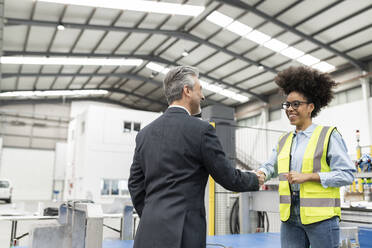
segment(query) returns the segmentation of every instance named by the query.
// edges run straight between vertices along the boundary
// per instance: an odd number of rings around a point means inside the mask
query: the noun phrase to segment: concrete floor
[[[58,207],[61,203],[49,201],[15,201],[10,204],[0,201],[0,215],[19,214],[31,215],[39,213],[39,208],[43,209],[46,207]],[[5,248],[9,247],[10,243],[11,221],[0,221],[0,247]],[[28,232],[32,226],[36,225],[40,223],[46,224],[55,222],[55,220],[44,220],[40,221],[19,221],[17,227],[17,236],[21,235]],[[119,239],[119,233],[118,233],[105,227],[103,229],[103,239]],[[104,219],[104,224],[111,226],[117,229],[121,228],[120,227],[120,219]],[[28,235],[20,240],[18,246],[28,246]]]

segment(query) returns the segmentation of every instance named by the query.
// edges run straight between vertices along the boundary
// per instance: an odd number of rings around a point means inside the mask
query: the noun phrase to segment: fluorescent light
[[[203,88],[218,94],[231,98],[240,102],[245,102],[249,100],[249,98],[240,94],[239,94],[227,89],[225,89],[217,85],[208,83],[202,80],[199,80],[200,84]],[[163,74],[167,74],[168,73],[170,69],[166,68],[163,66],[153,62],[151,62],[146,65],[146,67],[152,70]]]
[[[226,29],[232,32],[238,34],[236,35],[244,36],[253,30],[252,29],[252,28],[238,21],[235,21],[226,27]]]
[[[249,99],[250,98],[243,95],[237,94],[233,97],[233,99],[238,101],[242,103],[247,102]]]
[[[243,95],[239,94],[227,89],[223,89],[222,87],[212,84],[206,82],[202,80],[199,80],[200,83],[203,88],[213,92],[235,100],[241,102],[241,103],[246,102],[250,99],[249,98]]]
[[[165,68],[160,72],[165,75],[171,70],[169,68]]]
[[[246,38],[251,40],[259,44],[262,44],[271,39],[271,37],[259,31],[255,30],[249,33],[249,34],[245,36]]]
[[[289,47],[279,52],[281,53],[281,54],[288,57],[292,59],[295,59],[305,54],[301,51],[293,47]]]
[[[316,69],[322,72],[326,72],[333,71],[336,67],[326,62],[323,61],[314,65],[312,65],[312,68]]]
[[[96,7],[114,9],[128,10],[144,12],[151,12],[156,13],[176,15],[197,16],[204,11],[205,7],[201,6],[182,4],[171,3],[150,1],[136,0],[37,0],[40,2],[58,3],[61,4],[75,5],[91,7]]]
[[[288,45],[276,39],[272,39],[268,41],[263,44],[266,47],[274,51],[279,52],[283,50],[288,47]]]
[[[148,68],[154,71],[161,73],[166,74],[167,72],[164,73],[165,68],[166,69],[165,67],[155,63],[151,62],[150,62],[145,66]]]
[[[208,15],[207,20],[211,22],[224,28],[225,27],[229,25],[229,24],[233,22],[233,20],[232,18],[225,15],[217,11],[215,11]]]
[[[111,66],[138,66],[142,64],[143,60],[139,59],[105,59],[83,58],[61,58],[39,57],[18,57],[4,56],[0,58],[0,64],[19,64],[42,65],[88,65]]]
[[[108,93],[108,91],[106,90],[59,90],[51,91],[45,90],[47,91],[13,91],[0,93],[0,97],[2,98],[11,97],[26,97],[24,98],[31,97],[36,97],[55,96],[74,96],[95,95],[104,95]]]
[[[297,61],[305,65],[310,66],[315,64],[319,62],[320,60],[308,54],[305,55],[297,59]]]

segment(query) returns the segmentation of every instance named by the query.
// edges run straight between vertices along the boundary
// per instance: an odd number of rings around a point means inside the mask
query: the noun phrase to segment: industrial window
[[[362,89],[360,86],[355,88],[347,89],[347,90],[335,93],[335,96],[330,105],[331,106],[333,106],[343,104],[360,100],[363,98],[362,93]]]
[[[278,109],[274,110],[270,110],[269,113],[269,121],[271,121],[280,120],[281,118],[281,113],[282,113],[281,109]]]
[[[347,102],[351,102],[361,100],[363,98],[362,93],[362,88],[360,87],[356,87],[358,88],[354,88],[347,91]]]
[[[111,180],[111,195],[119,195],[119,191],[118,184],[119,183],[118,180]]]
[[[256,126],[259,122],[260,115],[256,115],[245,119],[239,120],[238,121],[238,125],[241,126]]]
[[[101,182],[101,195],[104,196],[119,196],[128,195],[129,193],[127,183],[128,185],[128,181],[125,179],[102,179]]]
[[[134,122],[133,125],[133,130],[138,132],[139,130],[140,132],[141,127],[141,123],[138,123]]]
[[[131,132],[131,130],[132,122],[124,121],[124,127],[123,132]]]
[[[110,185],[111,181],[110,183],[111,180],[106,179],[102,179],[101,184],[101,195],[110,195]]]

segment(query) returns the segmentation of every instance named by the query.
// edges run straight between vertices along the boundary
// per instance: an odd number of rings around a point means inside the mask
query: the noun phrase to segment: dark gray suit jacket
[[[129,179],[129,190],[135,209],[141,218],[134,243],[134,248],[201,248],[206,246],[206,228],[204,198],[205,189],[209,174],[221,185],[230,191],[249,191],[258,190],[259,186],[256,175],[252,173],[245,173],[233,168],[226,158],[214,129],[209,123],[188,115],[185,110],[175,107],[167,110],[164,114],[144,128],[137,134],[135,153]]]

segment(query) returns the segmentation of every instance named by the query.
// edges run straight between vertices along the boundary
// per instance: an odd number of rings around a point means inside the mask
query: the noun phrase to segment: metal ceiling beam
[[[192,41],[197,43],[201,43],[214,49],[218,50],[231,56],[246,62],[246,63],[253,64],[257,66],[262,66],[266,70],[276,74],[277,72],[275,69],[259,63],[258,62],[248,58],[222,47],[191,34],[182,31],[172,30],[153,29],[141,28],[120,27],[88,24],[84,24],[70,23],[63,22],[62,24],[67,28],[78,29],[99,30],[108,31],[123,32],[132,33],[130,32],[153,34],[160,34],[181,39]],[[61,23],[49,21],[38,21],[32,20],[11,18],[7,18],[5,24],[8,25],[31,25],[36,26],[51,27],[55,28]]]
[[[61,104],[68,103],[74,101],[95,101],[109,103],[119,105],[123,107],[140,110],[144,110],[144,108],[140,108],[127,104],[116,101],[111,99],[99,97],[88,97],[84,98],[69,98],[63,99],[59,98],[51,99],[46,98],[40,99],[32,99],[34,100],[28,99],[24,99],[4,100],[0,100],[0,104],[3,106],[6,105],[23,104],[38,103],[42,103]]]
[[[163,107],[168,107],[168,104],[159,100],[148,98],[150,97],[140,95],[132,92],[127,91],[122,89],[114,88],[99,88],[102,90],[106,90],[110,92],[122,94],[125,94],[137,97],[141,99],[144,99],[153,104],[158,104]],[[17,90],[13,91],[7,90],[8,91],[3,91],[3,93],[8,92],[13,92],[22,91],[22,92],[25,90]],[[48,91],[58,91],[58,89],[48,89]],[[25,99],[28,100],[32,101],[34,100],[38,100],[37,98],[35,99]],[[85,99],[86,97],[80,97],[77,99]],[[89,98],[100,98],[98,97],[87,97]],[[7,101],[8,100],[1,100],[0,98],[0,102],[5,101]],[[9,101],[13,101],[14,100],[9,100]],[[77,98],[72,97],[75,99]],[[47,97],[46,99],[48,99]],[[16,98],[15,100],[17,100]],[[68,99],[68,96],[67,97]]]
[[[54,52],[50,53],[44,52],[30,52],[12,51],[4,51],[5,55],[10,56],[14,55],[29,56],[58,56],[81,57],[94,57],[98,55],[100,57],[115,57],[117,56],[121,58],[140,58],[148,61],[152,61],[170,65],[176,66],[180,65],[169,60],[151,55],[140,55],[120,54],[116,54],[113,56],[110,54],[105,54],[75,53],[64,53]],[[268,99],[267,98],[243,88],[233,85],[227,83],[223,81],[208,75],[209,74],[198,73],[202,77],[208,79],[212,81],[226,86],[237,90],[241,92],[245,92],[251,95],[255,98],[259,100],[267,103]],[[102,76],[116,76],[123,78],[133,79],[147,81],[151,82],[150,80],[154,81],[154,80],[139,76],[141,78],[135,78],[127,77],[123,76],[126,75],[136,76],[132,74],[118,74],[114,73],[98,74],[94,74],[91,73],[87,74],[73,74],[73,76],[81,75],[90,77],[91,75]],[[19,74],[11,73],[4,74],[9,77],[13,77],[18,75],[31,76],[35,74],[31,73],[32,75],[27,75],[24,73]],[[158,86],[162,88],[162,83],[156,81]],[[56,73],[56,77],[62,74],[60,73]],[[53,76],[54,75],[46,74],[49,76]],[[70,74],[65,76],[71,76]]]
[[[151,79],[138,75],[123,73],[3,73],[3,78],[16,77],[86,77],[95,76],[100,77],[98,76],[106,77],[106,76],[125,78],[141,81],[147,80],[149,82],[160,87],[162,87],[162,82],[161,82]]]
[[[257,15],[279,26],[284,29],[297,35],[304,39],[309,41],[335,54],[345,59],[355,66],[356,68],[365,70],[366,66],[366,65],[346,54],[341,52],[310,36],[302,32],[283,22],[278,20],[263,12],[245,3],[240,0],[217,0],[224,3],[230,5],[246,10],[248,10]]]
[[[4,56],[54,56],[59,57],[57,56],[70,57],[87,57],[108,58],[132,58],[145,60],[166,64],[170,64],[175,65],[177,64],[170,61],[162,58],[149,55],[132,54],[114,54],[104,53],[106,54],[100,53],[75,53],[67,52],[69,53],[55,52],[42,52],[24,51],[26,52],[10,50],[5,50],[3,53]]]
[[[122,94],[129,95],[137,97],[141,99],[144,99],[152,103],[155,103],[165,107],[166,107],[169,105],[164,102],[154,99],[148,98],[150,97],[145,96],[132,92],[118,88],[98,88],[101,90],[106,90],[113,93],[117,93]],[[23,90],[14,90],[16,91],[11,90],[3,91],[4,92],[9,92],[9,91],[13,92],[20,91],[25,91]],[[48,91],[55,91],[59,89],[57,89],[48,89]],[[43,74],[39,75],[42,76],[42,75]],[[71,90],[73,90],[72,88]]]

